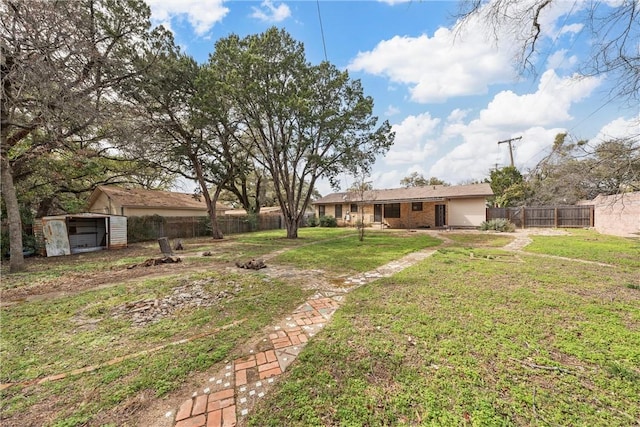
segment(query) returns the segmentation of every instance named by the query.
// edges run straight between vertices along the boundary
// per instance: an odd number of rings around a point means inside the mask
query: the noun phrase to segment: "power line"
[[[317,5],[317,9],[320,27],[321,33],[322,42],[325,60],[326,61],[328,62],[327,53],[324,34],[323,27],[320,10],[319,0],[316,0]]]

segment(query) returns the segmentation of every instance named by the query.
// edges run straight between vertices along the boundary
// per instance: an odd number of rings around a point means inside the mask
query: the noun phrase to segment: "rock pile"
[[[158,299],[148,299],[130,302],[116,308],[112,314],[113,318],[129,318],[135,326],[144,326],[156,322],[180,309],[208,307],[218,304],[223,300],[232,298],[242,290],[241,286],[237,284],[231,289],[224,289],[214,293],[207,291],[203,286],[208,280],[201,281],[177,287],[173,290],[172,294]]]
[[[238,268],[251,269],[257,270],[262,269],[267,267],[263,260],[261,259],[257,259],[259,260],[252,259],[252,260],[242,263],[238,261],[235,263]]]

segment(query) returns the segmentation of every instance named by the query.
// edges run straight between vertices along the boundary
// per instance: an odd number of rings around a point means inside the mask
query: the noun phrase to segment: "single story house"
[[[207,207],[203,197],[197,197],[192,194],[137,188],[126,188],[114,186],[98,186],[89,197],[88,212],[104,214],[120,215],[129,217],[157,215],[165,217],[191,217],[208,215]],[[220,203],[216,204],[217,214],[221,215],[231,208]]]
[[[442,185],[376,190],[367,191],[362,194],[355,192],[333,193],[312,202],[317,216],[335,216],[339,226],[355,226],[358,221],[363,221],[366,226],[376,226],[403,229],[458,227],[478,227],[486,218],[487,199],[493,195],[490,185],[486,183],[451,186]]]

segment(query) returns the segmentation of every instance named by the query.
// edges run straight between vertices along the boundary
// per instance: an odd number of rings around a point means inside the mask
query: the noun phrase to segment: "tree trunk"
[[[195,171],[197,180],[200,186],[206,204],[209,217],[212,228],[212,235],[213,239],[223,239],[223,234],[219,228],[217,221],[216,208],[216,203],[221,189],[218,185],[214,198],[214,201],[211,199],[204,176],[201,165],[196,155],[192,153],[189,157]]]
[[[221,188],[217,186],[213,200],[209,197],[208,191],[206,192],[205,199],[207,203],[209,215],[212,227],[212,235],[213,239],[223,239],[223,234],[219,227],[217,220],[216,205]]]
[[[287,231],[287,238],[290,239],[297,239],[298,237],[298,226],[297,221],[286,218],[285,219],[285,224]]]
[[[2,193],[6,206],[9,225],[10,268],[10,272],[16,272],[25,270],[24,263],[22,233],[22,225],[19,206],[13,181],[12,170],[8,160],[3,154],[0,158],[1,162]]]

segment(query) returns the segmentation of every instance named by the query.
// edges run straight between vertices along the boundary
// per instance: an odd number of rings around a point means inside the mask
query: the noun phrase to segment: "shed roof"
[[[333,193],[312,202],[312,204],[330,204],[360,202],[395,203],[404,202],[433,201],[442,200],[446,198],[464,198],[487,197],[494,195],[488,182],[480,184],[473,184],[453,186],[445,186],[441,185],[375,190],[366,191],[362,196],[356,192],[347,192]]]
[[[192,194],[157,190],[151,190],[139,188],[125,188],[114,186],[98,186],[89,199],[90,206],[95,201],[101,192],[107,195],[113,202],[118,204],[123,207],[136,208],[160,208],[169,209],[173,208],[180,209],[207,210],[206,204],[203,197],[197,197]],[[216,209],[223,211],[231,208],[217,202]]]

